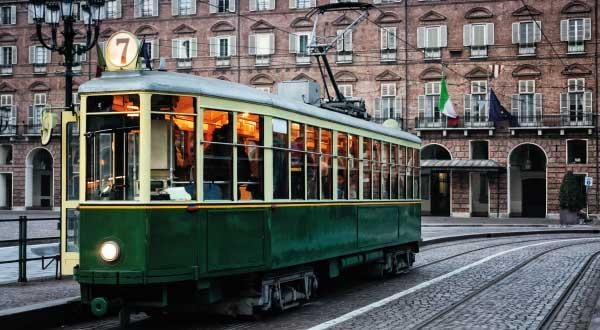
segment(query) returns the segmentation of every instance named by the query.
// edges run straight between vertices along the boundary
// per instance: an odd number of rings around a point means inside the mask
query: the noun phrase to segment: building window
[[[511,102],[511,108],[513,116],[516,114],[520,126],[525,126],[536,127],[542,124],[543,102],[542,94],[536,92],[536,84],[535,80],[520,80],[518,86],[519,93],[512,95]]]
[[[183,38],[181,39],[172,39],[172,57],[176,59],[177,63],[177,68],[182,69],[187,69],[191,68],[192,64],[192,58],[197,57],[197,38]]]
[[[581,53],[585,52],[585,41],[589,41],[592,37],[591,26],[591,18],[576,18],[574,19],[567,19],[561,21],[561,41],[567,42],[568,53]]]
[[[16,46],[0,46],[0,75],[11,75],[13,71],[13,65],[17,65],[17,50]]]
[[[481,24],[470,24],[464,25],[463,34],[464,47],[471,47],[471,57],[488,57],[488,46],[494,45],[494,23],[483,23]]]
[[[397,96],[397,89],[395,83],[382,83],[380,87],[380,97],[375,97],[375,106],[374,117],[375,121],[382,122],[389,118],[396,119],[401,119],[401,113],[400,100]]]
[[[216,37],[211,37],[209,42],[210,44],[210,56],[214,58],[216,62],[216,66],[221,67],[227,67],[231,65],[231,57],[236,55],[236,36],[218,36]]]
[[[316,3],[316,0],[291,0],[289,1],[290,9],[299,9],[310,8],[315,7]]]
[[[442,127],[442,119],[441,112],[439,108],[440,86],[440,82],[427,82],[425,85],[425,95],[420,95],[418,98],[418,105],[419,113],[418,128],[437,127]]]
[[[12,5],[14,6],[4,6],[0,7],[0,25],[15,25],[16,23],[16,6]]]
[[[422,49],[424,52],[425,59],[441,59],[441,48],[447,47],[447,26],[443,25],[441,26],[433,26],[419,27],[417,30],[417,48]]]
[[[488,141],[471,141],[470,146],[471,144],[471,159],[476,160],[485,160],[489,159],[488,146]]]
[[[158,16],[159,12],[159,4],[158,0],[135,0],[134,5],[134,17],[138,18],[141,17],[147,17]]]
[[[349,84],[342,84],[337,86],[343,96],[346,98],[352,98],[353,96],[353,85]]]
[[[33,105],[29,107],[28,117],[27,134],[40,134],[41,122],[42,113],[46,106],[47,102],[47,93],[37,93],[33,95]]]
[[[209,12],[212,13],[231,13],[235,12],[235,0],[209,0]]]
[[[541,42],[542,33],[541,32],[541,21],[526,21],[524,22],[514,22],[512,26],[512,44],[518,44],[519,48],[518,55],[534,55],[536,52],[536,43]]]
[[[16,134],[16,115],[17,111],[16,106],[14,103],[14,94],[0,94],[0,135],[12,135]]]
[[[173,16],[184,15],[192,15],[196,14],[196,0],[172,0],[172,14]]]
[[[352,30],[346,30],[348,31],[342,30],[337,30],[337,35],[339,38],[337,41],[337,57],[336,62],[341,64],[344,63],[352,63],[352,47],[353,49],[352,40]]]
[[[397,46],[396,37],[396,31],[397,31],[396,27],[384,27],[380,29],[380,38],[381,60],[383,62],[390,62],[396,61],[396,50]]]
[[[116,19],[121,18],[121,0],[114,0],[110,1],[106,1],[104,6],[105,10],[105,16],[104,14],[105,19]]]
[[[249,10],[252,11],[260,11],[271,10],[275,9],[275,0],[249,0]]]
[[[290,53],[296,54],[296,64],[303,65],[310,64],[310,60],[309,45],[311,38],[311,32],[296,32],[289,35],[290,40],[289,41]]]
[[[81,54],[75,54],[73,60],[73,68],[72,68],[74,72],[80,72],[82,68],[82,63],[86,61],[87,61],[87,52],[85,52]],[[85,45],[85,44],[76,43],[75,46],[84,49]]]
[[[483,127],[488,126],[488,118],[487,95],[488,90],[487,87],[487,81],[471,81],[471,93],[464,96],[464,102],[465,124],[472,127]]]
[[[255,55],[255,66],[266,66],[270,65],[271,55],[274,54],[274,46],[275,42],[274,37],[274,33],[259,33],[255,34],[249,34],[249,55]]]
[[[567,93],[561,93],[560,99],[561,119],[561,125],[566,126],[592,126],[592,92],[586,91],[584,78],[568,79],[568,88]]]
[[[567,140],[567,164],[587,164],[587,140]]]
[[[51,57],[51,51],[40,45],[36,46],[29,46],[29,63],[33,65],[33,72],[39,74],[43,74],[47,72],[47,64],[50,63]]]

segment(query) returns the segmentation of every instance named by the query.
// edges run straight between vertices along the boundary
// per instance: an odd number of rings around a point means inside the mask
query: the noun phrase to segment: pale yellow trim
[[[67,242],[67,209],[75,209],[79,204],[79,200],[67,200],[67,168],[68,164],[67,160],[68,142],[67,126],[71,123],[77,123],[78,117],[71,112],[65,111],[62,112],[61,135],[61,159],[63,160],[61,163],[61,210],[60,215],[61,219],[60,236],[61,247],[60,251],[61,259],[61,275],[68,276],[73,274],[73,267],[79,263],[79,252],[66,252]],[[80,184],[81,182],[81,173],[80,175]]]
[[[140,181],[139,188],[139,198],[140,202],[149,202],[151,199],[150,195],[151,167],[151,135],[152,131],[151,126],[151,116],[150,112],[151,106],[151,93],[142,93],[140,96],[140,136],[138,160],[139,168],[138,177]]]

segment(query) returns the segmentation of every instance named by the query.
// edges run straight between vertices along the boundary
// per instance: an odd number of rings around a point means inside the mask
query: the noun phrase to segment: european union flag
[[[493,89],[490,89],[489,100],[489,120],[495,123],[497,122],[509,120],[512,122],[512,117],[511,113],[506,110],[502,105],[496,95]]]

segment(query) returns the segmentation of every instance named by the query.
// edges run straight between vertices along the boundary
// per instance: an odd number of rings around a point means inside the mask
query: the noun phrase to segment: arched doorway
[[[423,167],[421,176],[422,182],[422,213],[437,216],[450,216],[451,211],[450,208],[450,171],[441,171],[430,169]],[[421,160],[452,160],[450,152],[443,146],[435,144],[431,144],[424,147],[421,152]]]
[[[53,161],[52,156],[49,151],[43,148],[37,148],[30,152],[26,159],[26,198],[25,203],[27,208],[40,209],[51,209],[53,206]]]
[[[509,154],[509,208],[511,216],[522,217],[546,217],[546,176],[547,158],[545,153],[542,148],[534,144],[528,143],[518,146]]]

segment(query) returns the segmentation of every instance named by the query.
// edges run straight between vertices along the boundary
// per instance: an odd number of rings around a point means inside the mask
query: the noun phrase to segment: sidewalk
[[[536,218],[496,218],[482,217],[460,218],[447,217],[423,216],[422,219],[422,226],[426,227],[433,226],[486,226],[503,227],[505,226],[510,227],[514,226],[519,227],[555,227],[560,225],[559,220],[558,219]]]

